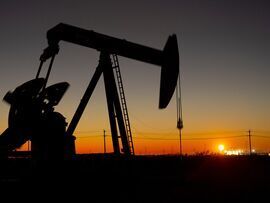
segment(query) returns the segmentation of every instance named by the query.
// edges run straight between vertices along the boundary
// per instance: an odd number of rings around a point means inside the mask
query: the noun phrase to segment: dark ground
[[[176,156],[138,156],[130,158],[96,155],[80,155],[77,160],[58,163],[42,163],[34,162],[29,159],[15,159],[6,161],[2,161],[0,169],[0,179],[1,189],[0,202],[12,202],[19,199],[31,202],[134,202],[219,202],[270,202],[270,157],[264,156],[237,156],[233,157],[213,156],[190,156],[181,158]],[[8,201],[2,201],[8,197]]]

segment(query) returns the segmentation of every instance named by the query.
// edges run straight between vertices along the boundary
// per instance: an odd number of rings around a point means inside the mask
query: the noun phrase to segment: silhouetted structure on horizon
[[[72,149],[65,149],[68,143],[70,142],[65,135],[66,124],[64,116],[59,113],[54,111],[54,107],[58,104],[69,86],[69,84],[65,82],[60,83],[44,88],[45,80],[42,78],[36,78],[25,83],[16,88],[13,92],[8,92],[3,99],[10,105],[9,118],[8,122],[9,126],[2,134],[0,137],[0,154],[3,158],[7,158],[9,152],[19,147],[29,140],[31,140],[32,146],[32,157],[36,159],[47,160],[60,159],[64,159],[65,150],[69,151]]]
[[[32,140],[32,154],[34,159],[49,160],[60,160],[65,158],[70,159],[75,155],[75,138],[73,134],[88,102],[89,101],[99,79],[103,72],[108,110],[110,122],[114,153],[120,155],[122,151],[125,155],[130,155],[134,154],[134,149],[129,119],[117,55],[161,66],[160,94],[159,101],[159,108],[166,108],[175,90],[178,78],[179,70],[179,57],[177,40],[176,35],[169,36],[166,44],[163,50],[159,50],[94,32],[69,25],[60,23],[47,32],[48,46],[44,51],[40,58],[40,65],[35,79],[31,80],[18,87],[12,92],[7,93],[4,100],[10,104],[9,122],[9,126],[5,132],[0,136],[0,156],[7,157],[8,152],[18,148],[28,140]],[[54,106],[58,105],[69,85],[65,82],[46,87],[50,74],[55,56],[59,51],[58,45],[60,40],[95,49],[100,52],[100,56],[99,63],[91,80],[72,119],[66,131],[67,124],[63,115],[54,111]],[[49,65],[45,78],[40,78],[40,73],[44,63],[47,59],[51,59]],[[114,69],[116,73],[116,80],[114,73]],[[111,60],[112,55],[113,64]]]

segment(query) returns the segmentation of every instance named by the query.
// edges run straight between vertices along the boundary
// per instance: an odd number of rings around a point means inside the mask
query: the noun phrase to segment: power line
[[[152,135],[163,135],[167,137],[168,136],[172,136],[173,135],[174,137],[175,133],[175,132],[162,133],[154,132],[148,132],[136,131],[136,134],[145,135],[145,136]]]
[[[241,131],[229,131],[225,132],[207,132],[189,133],[185,133],[185,136],[189,135],[188,136],[189,138],[186,137],[181,139],[186,140],[204,140],[221,139],[225,139],[236,138],[245,137],[248,135],[240,135],[224,136],[198,137],[199,134],[200,135],[213,135],[224,134],[228,134],[231,132],[243,132]],[[179,138],[166,138],[169,136],[176,136],[176,132],[162,133],[155,132],[151,132],[137,131],[136,129],[136,134],[140,136],[141,137],[135,136],[133,137],[136,139],[163,140],[179,140]],[[103,137],[105,135],[103,134],[94,134],[96,135],[77,136],[75,136],[79,139]],[[252,137],[270,139],[270,136],[266,136],[257,134],[252,134]],[[158,137],[153,137],[153,135],[162,135]],[[194,135],[198,136],[196,137],[189,137],[192,136]],[[258,132],[256,131],[251,131],[254,132]],[[106,136],[109,136],[107,133]]]
[[[81,139],[92,138],[98,138],[96,137],[101,138],[102,138],[103,135],[99,134],[101,135],[97,135],[83,136],[76,136],[77,139]]]
[[[261,138],[270,139],[270,136],[266,136],[258,135],[252,135],[253,137],[257,137]]]
[[[270,130],[265,130],[259,129],[254,132],[257,132],[265,134],[270,134]]]
[[[86,130],[84,131],[75,131],[75,134],[93,134],[100,133],[100,131],[96,130]]]
[[[165,133],[146,132],[137,132],[136,134],[143,137],[148,138],[156,138],[152,136],[155,135],[160,136],[157,138],[167,138],[173,136],[175,137],[177,134],[176,132],[168,133],[165,134]],[[247,136],[245,135],[239,135],[239,134],[227,136],[213,136],[209,137],[211,136],[204,137],[206,136],[199,137],[198,135],[200,134],[193,134],[197,136],[194,137],[188,136],[185,134],[185,136],[186,138],[183,139],[207,139],[211,138],[209,139],[215,138],[219,139],[220,138],[226,138],[242,136]],[[213,135],[220,135],[220,133],[216,133]],[[209,135],[208,133],[207,135]]]
[[[174,129],[175,128],[158,128],[155,126],[156,127],[151,126],[143,121],[137,117],[132,113],[129,113],[132,117],[133,122],[135,120],[142,124],[143,126],[149,129],[150,129],[158,131],[166,131]],[[134,128],[134,125],[131,127]]]
[[[186,138],[182,140],[206,140],[221,139],[228,139],[235,138],[244,137],[247,135],[237,135],[233,136],[229,136],[217,137],[213,137],[199,138]]]
[[[206,140],[221,139],[229,139],[233,138],[246,137],[246,135],[235,135],[237,136],[233,136],[219,137],[210,137],[198,138],[200,137],[192,138],[182,138],[182,140]],[[152,140],[180,140],[177,138],[165,138],[149,137],[133,137],[136,139]]]
[[[191,136],[194,135],[204,135],[226,134],[239,133],[248,132],[245,130],[235,130],[229,131],[231,130],[226,131],[227,130],[223,131],[214,131],[194,132],[185,132],[185,135]],[[155,128],[155,131],[142,131],[138,130],[134,127],[132,127],[133,129],[134,130],[139,133],[143,133],[160,134],[171,134],[172,132],[178,130],[174,128],[161,129],[158,129],[153,127],[154,130]],[[76,134],[85,134],[89,133],[93,134],[100,133],[100,130],[85,130],[81,131],[76,131]],[[266,130],[252,130],[252,132],[254,132],[262,134],[269,134],[270,136],[270,131]],[[161,131],[165,131],[165,130],[170,132],[159,132]]]
[[[231,134],[235,134],[244,133],[247,131],[218,131],[214,132],[185,132],[185,135],[188,136],[210,135],[218,135]],[[158,130],[156,131],[140,131],[134,128],[134,130],[135,130],[137,134],[149,134],[160,135],[158,134],[165,135],[175,135],[177,130],[178,129],[172,128],[170,132],[158,132]]]
[[[236,134],[243,133],[247,132],[243,130],[238,130],[236,131],[218,131],[214,132],[216,131],[202,132],[185,132],[185,135],[191,136],[196,135],[210,135],[225,134]]]

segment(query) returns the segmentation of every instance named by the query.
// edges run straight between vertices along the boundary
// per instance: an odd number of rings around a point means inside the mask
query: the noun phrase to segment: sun
[[[218,150],[221,152],[223,152],[225,148],[226,147],[222,144],[219,144],[218,146]]]

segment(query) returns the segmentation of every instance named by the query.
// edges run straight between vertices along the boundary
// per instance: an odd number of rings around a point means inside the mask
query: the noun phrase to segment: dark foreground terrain
[[[34,162],[29,159],[14,159],[6,161],[2,161],[0,167],[0,179],[1,189],[0,202],[12,202],[16,200],[31,202],[145,202],[242,202],[270,202],[270,157],[264,156],[238,156],[232,157],[206,156],[200,157],[198,156],[186,157],[181,158],[176,156],[138,156],[130,158],[96,155],[80,155],[76,160],[59,163],[42,163]]]

